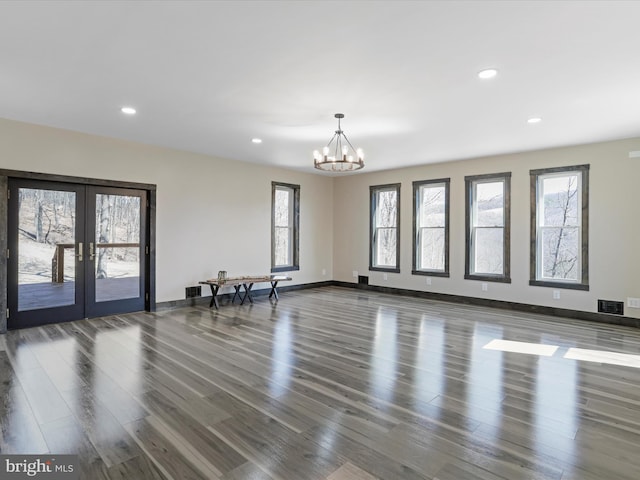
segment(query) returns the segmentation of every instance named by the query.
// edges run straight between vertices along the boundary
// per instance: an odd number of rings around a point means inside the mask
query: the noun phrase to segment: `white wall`
[[[628,158],[628,151],[640,150],[640,138],[635,139],[413,167],[332,178],[228,160],[0,119],[0,168],[144,183],[157,184],[157,302],[184,299],[184,288],[223,269],[236,274],[264,273],[270,269],[271,180],[301,185],[300,250],[301,271],[293,272],[294,284],[331,280],[354,282],[353,270],[370,277],[370,284],[596,312],[596,299],[624,300],[628,297],[640,297],[640,159]],[[553,300],[551,288],[529,286],[529,170],[590,163],[590,292],[561,290],[561,300]],[[489,283],[489,290],[482,293],[479,282],[464,279],[464,175],[512,171],[511,284]],[[412,181],[451,177],[450,278],[434,278],[428,288],[424,277],[411,275],[412,219]],[[401,274],[390,274],[385,283],[380,272],[368,272],[369,185],[401,182]],[[625,315],[640,319],[640,309],[625,308]]]
[[[216,275],[218,270],[227,270],[230,275],[263,274],[270,272],[271,210],[271,181],[300,184],[300,271],[291,272],[294,281],[289,284],[301,284],[332,279],[333,235],[333,182],[331,178],[184,152],[0,119],[0,168],[17,170],[153,184],[157,184],[157,282],[156,301],[161,302],[184,298],[184,288]]]
[[[355,282],[351,272],[355,270],[361,275],[369,275],[369,284],[547,306],[592,312],[597,311],[597,298],[626,301],[627,297],[640,297],[640,158],[629,158],[629,151],[640,150],[640,138],[626,140],[483,158],[362,174],[337,178],[334,187],[334,279],[347,282]],[[529,286],[529,241],[530,201],[529,170],[590,163],[589,252],[589,292],[560,289],[561,299],[552,299],[552,288]],[[464,176],[505,172],[512,172],[511,213],[511,284],[489,283],[487,292],[481,291],[481,282],[464,279],[465,218],[464,199]],[[432,286],[427,286],[425,277],[411,274],[412,248],[412,181],[451,177],[450,232],[450,278],[432,277]],[[388,273],[388,281],[383,281],[383,272],[368,272],[369,218],[369,186],[401,182],[401,274]],[[640,318],[640,309],[630,309],[625,303],[625,316]]]

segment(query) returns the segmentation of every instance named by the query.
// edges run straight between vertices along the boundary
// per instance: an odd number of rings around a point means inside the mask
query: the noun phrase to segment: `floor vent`
[[[619,301],[603,300],[598,300],[598,312],[605,313],[620,315],[624,315],[624,302]]]
[[[369,277],[367,276],[358,275],[358,284],[364,285],[368,285],[369,283]]]
[[[190,298],[199,297],[201,296],[201,287],[199,286],[193,286],[191,287],[186,287],[185,292],[186,298]]]

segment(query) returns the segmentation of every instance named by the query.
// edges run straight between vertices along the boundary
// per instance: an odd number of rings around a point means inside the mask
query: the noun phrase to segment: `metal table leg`
[[[277,291],[277,288],[278,280],[273,280],[269,283],[271,283],[271,291],[269,295],[269,298],[272,298],[272,296],[275,296],[276,301],[277,300],[279,299]]]
[[[235,301],[236,297],[238,297],[242,300],[241,303],[241,304],[243,303],[243,299],[240,291],[241,285],[234,285],[235,292],[233,297],[232,300],[232,305]]]
[[[248,298],[251,304],[252,302],[253,304],[253,299],[251,294],[251,290],[254,284],[255,283],[250,283],[249,282],[248,287],[246,283],[241,285],[244,287],[245,293],[244,297],[242,298],[241,305],[245,303],[243,302]]]
[[[213,307],[215,305],[216,309],[220,308],[218,303],[217,296],[216,298],[219,289],[219,285],[210,284],[210,286],[212,294],[212,298],[210,302],[209,308]]]

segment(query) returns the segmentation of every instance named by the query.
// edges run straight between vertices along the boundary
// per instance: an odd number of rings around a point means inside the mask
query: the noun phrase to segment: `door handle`
[[[89,260],[92,261],[93,261],[95,257],[94,244],[95,243],[91,242],[89,244]]]
[[[77,257],[79,262],[82,262],[83,260],[83,244],[84,243],[80,242],[78,244],[78,252],[76,256]]]

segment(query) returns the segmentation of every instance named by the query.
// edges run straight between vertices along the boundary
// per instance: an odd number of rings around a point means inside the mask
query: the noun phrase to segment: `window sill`
[[[416,270],[412,270],[412,274],[415,275],[425,276],[438,277],[450,277],[450,276],[449,272],[439,271]]]
[[[283,266],[281,267],[272,267],[271,269],[271,273],[283,272],[294,271],[298,271],[300,270],[299,266]]]
[[[370,266],[368,271],[376,271],[392,273],[400,273],[400,269],[399,268],[391,267],[374,267]]]
[[[562,289],[579,290],[584,291],[589,291],[589,284],[574,283],[560,282],[548,281],[534,280],[530,280],[529,283],[530,286],[536,286],[553,288]]]
[[[507,283],[511,283],[511,279],[510,277],[495,275],[491,275],[469,274],[465,274],[465,280],[475,280],[488,282]]]

